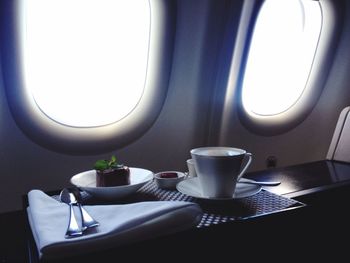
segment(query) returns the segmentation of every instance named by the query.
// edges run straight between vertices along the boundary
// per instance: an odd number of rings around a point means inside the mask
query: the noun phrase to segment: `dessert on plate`
[[[130,184],[130,171],[129,167],[118,163],[115,155],[112,155],[110,159],[111,160],[100,160],[96,161],[94,165],[94,169],[96,170],[96,186],[98,187],[121,186]]]

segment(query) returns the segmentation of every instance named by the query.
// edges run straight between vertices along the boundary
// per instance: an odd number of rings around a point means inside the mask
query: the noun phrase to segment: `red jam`
[[[178,177],[177,173],[173,172],[166,172],[162,173],[158,176],[161,178],[176,178]]]

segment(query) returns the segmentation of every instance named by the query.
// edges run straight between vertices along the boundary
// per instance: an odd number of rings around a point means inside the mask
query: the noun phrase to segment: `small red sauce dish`
[[[176,171],[161,171],[163,172],[159,172],[154,175],[155,181],[158,187],[162,189],[167,189],[169,190],[176,189],[176,185],[186,177],[186,174],[182,172]]]

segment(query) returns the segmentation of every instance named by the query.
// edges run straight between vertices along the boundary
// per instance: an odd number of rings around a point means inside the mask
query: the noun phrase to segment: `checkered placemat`
[[[296,206],[305,206],[298,201],[275,194],[265,190],[263,190],[252,196],[244,198],[224,201],[211,201],[194,198],[181,193],[176,190],[171,191],[159,189],[154,182],[150,182],[140,189],[139,192],[147,193],[156,196],[160,200],[171,200],[175,201],[178,200],[194,202],[199,204],[203,208],[204,213],[201,221],[197,227],[203,227],[235,220],[240,220],[262,215],[272,213]]]
[[[275,194],[263,189],[258,193],[249,197],[224,201],[206,200],[198,199],[181,193],[176,190],[164,190],[158,188],[154,181],[151,181],[138,190],[135,194],[125,199],[117,201],[120,203],[124,203],[148,201],[160,200],[161,201],[186,201],[198,203],[202,208],[204,213],[201,221],[197,227],[199,228],[209,226],[214,224],[218,224],[236,220],[242,220],[263,215],[274,213],[279,211],[301,206],[305,206],[305,204],[295,200]],[[95,204],[99,202],[93,198],[87,193],[83,192],[82,194],[87,204]]]

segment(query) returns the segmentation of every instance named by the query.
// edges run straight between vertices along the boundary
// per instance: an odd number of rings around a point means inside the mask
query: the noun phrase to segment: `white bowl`
[[[157,173],[154,175],[155,181],[158,187],[162,189],[167,189],[171,190],[172,189],[176,189],[176,185],[180,182],[186,178],[186,174],[182,172],[176,171],[164,171]],[[176,173],[177,177],[175,178],[162,178],[161,175],[165,173]]]
[[[130,171],[130,184],[126,185],[105,187],[96,187],[96,170],[91,170],[80,173],[73,176],[70,180],[71,183],[95,197],[108,200],[113,200],[123,198],[135,192],[144,185],[148,182],[152,180],[154,175],[153,172],[148,170],[139,168],[129,167]]]

